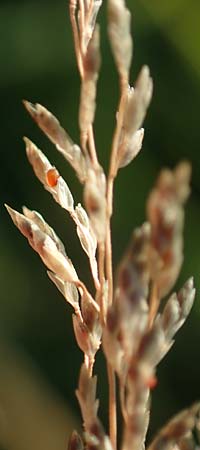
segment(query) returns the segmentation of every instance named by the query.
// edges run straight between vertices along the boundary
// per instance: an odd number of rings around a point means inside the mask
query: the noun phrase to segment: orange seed
[[[60,176],[56,168],[52,168],[48,170],[46,174],[46,178],[48,186],[52,187],[56,186],[59,176]]]
[[[158,380],[157,382],[157,379],[155,375],[153,375],[148,379],[146,384],[149,389],[151,390],[155,388],[157,384]]]

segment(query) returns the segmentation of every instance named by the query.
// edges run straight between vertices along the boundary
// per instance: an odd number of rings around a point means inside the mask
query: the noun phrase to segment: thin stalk
[[[97,294],[98,302],[100,309],[100,317],[102,325],[105,325],[106,319],[106,312],[103,292],[105,280],[105,272],[104,268],[105,260],[105,246],[104,242],[98,244],[98,267],[100,284],[100,288]]]
[[[113,277],[112,256],[112,250],[111,229],[111,225],[110,220],[112,215],[113,193],[113,189],[114,179],[110,177],[109,179],[108,177],[107,190],[107,215],[106,236],[106,272],[108,283],[108,299],[109,305],[111,305],[113,301]]]
[[[108,305],[112,305],[113,299],[113,279],[112,256],[112,250],[111,229],[110,220],[112,215],[113,193],[113,189],[114,177],[108,177],[107,188],[107,211],[106,248],[106,274],[108,282]],[[109,433],[111,442],[114,450],[116,450],[117,442],[117,413],[116,390],[116,381],[115,374],[113,369],[107,361],[107,366],[109,389]]]
[[[76,0],[71,0],[70,3],[70,17],[72,28],[74,39],[74,46],[76,55],[77,63],[81,78],[83,75],[83,65],[82,58],[80,50],[80,42],[78,29],[76,21],[75,12],[77,5],[77,4]]]
[[[149,305],[149,328],[151,328],[153,324],[154,320],[159,308],[160,302],[159,296],[158,295],[158,291],[157,284],[154,282],[153,281],[151,288],[150,298]]]
[[[107,220],[106,243],[106,268],[108,283],[109,301],[112,305],[113,297],[113,280],[112,257],[111,227],[110,223],[111,219],[113,210],[113,194],[114,182],[116,175],[117,171],[116,166],[117,158],[117,154],[120,136],[123,123],[123,119],[126,100],[126,87],[123,83],[123,88],[121,85],[121,94],[118,111],[118,117],[112,145],[110,164],[107,185]]]
[[[114,177],[109,174],[107,182],[107,213],[106,236],[106,242],[105,246],[106,254],[106,273],[108,284],[108,306],[111,306],[113,301],[113,278],[112,255],[112,251],[111,228],[111,220],[113,205],[113,189]],[[109,434],[112,445],[114,450],[116,450],[117,442],[117,413],[116,390],[116,383],[115,374],[113,369],[107,361],[108,382],[109,386]]]
[[[88,141],[90,152],[91,159],[95,167],[99,167],[99,163],[98,161],[96,149],[95,144],[94,133],[92,124],[91,124],[88,131]]]
[[[111,305],[113,301],[113,279],[112,256],[111,224],[111,220],[113,209],[113,193],[114,181],[116,174],[116,167],[118,146],[123,122],[124,109],[126,98],[125,89],[124,84],[121,90],[121,94],[119,106],[118,111],[118,117],[116,129],[114,135],[112,147],[110,165],[107,183],[107,214],[106,237],[106,274],[108,282],[108,293],[109,305]],[[114,450],[116,450],[117,442],[117,412],[116,389],[116,379],[114,371],[111,366],[107,362],[107,367],[109,387],[109,429],[110,439]]]
[[[117,421],[116,394],[116,379],[115,374],[112,368],[108,362],[107,365],[108,378],[109,386],[109,433],[112,446],[113,450],[117,450]]]
[[[84,35],[83,34],[84,27],[85,23],[85,6],[83,0],[79,0],[80,15],[79,20],[80,36]]]

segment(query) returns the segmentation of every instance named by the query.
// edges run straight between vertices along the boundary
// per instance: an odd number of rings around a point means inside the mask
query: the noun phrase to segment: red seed
[[[147,380],[147,384],[146,382],[148,388],[150,389],[154,389],[156,386],[158,381],[156,376],[154,375],[153,375]]]
[[[55,169],[57,168],[52,168],[48,170],[46,174],[46,178],[48,186],[52,187],[56,186],[59,176],[60,176],[57,170]]]

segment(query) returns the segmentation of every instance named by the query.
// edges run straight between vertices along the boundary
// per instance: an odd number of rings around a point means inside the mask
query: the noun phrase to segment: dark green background
[[[87,260],[80,250],[73,225],[70,219],[58,206],[35,178],[25,156],[22,136],[26,135],[35,142],[58,168],[68,183],[77,204],[81,199],[81,189],[71,169],[37,128],[23,108],[21,100],[25,98],[34,102],[38,101],[54,112],[76,142],[78,142],[78,128],[77,117],[79,97],[79,79],[76,68],[67,4],[64,0],[57,1],[13,2],[7,0],[0,3],[0,52],[1,58],[0,81],[1,109],[1,151],[0,266],[1,295],[0,308],[0,333],[3,351],[2,364],[6,363],[5,345],[11,354],[29,361],[29,367],[36,367],[44,379],[77,414],[78,410],[74,394],[82,355],[76,348],[72,332],[71,311],[48,278],[41,262],[28,246],[26,241],[13,226],[3,206],[4,201],[19,210],[23,204],[42,213],[65,243],[68,254],[77,265],[80,276],[90,284],[87,268]],[[120,173],[116,184],[113,228],[114,266],[119,261],[133,228],[145,221],[145,200],[161,167],[167,165],[172,167],[183,158],[190,160],[193,166],[192,193],[186,209],[185,246],[185,260],[182,272],[177,284],[178,288],[189,276],[194,275],[197,289],[196,303],[188,321],[177,337],[174,347],[158,369],[159,384],[153,397],[151,433],[161,426],[168,417],[200,397],[200,290],[200,241],[199,237],[200,219],[200,132],[199,128],[200,90],[200,0],[130,0],[128,4],[133,14],[132,26],[135,46],[131,79],[133,83],[142,64],[147,63],[150,67],[154,82],[154,96],[145,124],[146,133],[143,150],[134,163]],[[95,130],[100,161],[107,167],[118,96],[117,78],[106,34],[105,4],[99,16],[102,32],[102,54],[103,62],[100,75]],[[106,424],[107,395],[104,363],[99,355],[95,372],[99,370],[99,394],[102,398],[101,417]]]

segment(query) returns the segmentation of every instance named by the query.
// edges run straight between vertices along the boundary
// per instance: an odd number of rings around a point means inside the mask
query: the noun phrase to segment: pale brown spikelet
[[[89,302],[85,296],[84,294],[81,299],[81,310],[84,323],[87,325],[88,329],[92,334],[97,323],[99,327],[100,325],[98,318],[99,320],[99,315],[98,313],[91,302]]]
[[[144,447],[145,440],[149,422],[149,393],[150,383],[152,379],[152,375],[140,370],[137,359],[129,369],[125,385],[121,383],[121,395],[123,407],[124,424],[125,423],[121,450],[133,449],[138,450]]]
[[[184,285],[177,294],[172,294],[166,304],[161,317],[162,322],[162,326],[165,333],[166,339],[171,340],[179,329],[184,323],[191,310],[194,300],[195,295],[194,282],[192,276]]]
[[[84,435],[86,443],[86,448],[89,450],[113,450],[111,445],[110,440],[106,435],[104,431],[103,427],[100,421],[97,416],[98,407],[99,403],[96,399],[96,385],[97,381],[96,377],[91,377],[84,363],[81,368],[80,373],[78,388],[76,395],[78,399],[81,409],[83,419],[85,432]]]
[[[84,26],[82,31],[81,40],[83,54],[85,55],[87,51],[89,43],[93,35],[97,17],[100,8],[102,4],[102,0],[93,0],[89,2],[85,2],[86,9],[86,13]]]
[[[84,72],[84,76],[82,80],[79,110],[79,123],[80,129],[82,134],[87,136],[87,133],[94,120],[96,105],[96,87],[100,65],[100,55],[99,42],[100,38],[99,33],[99,27],[96,25],[88,45],[87,50],[83,62]]]
[[[117,280],[116,282],[117,286],[120,290],[120,294],[125,293],[123,294],[127,297],[127,301],[130,302],[130,307],[137,307],[137,303],[141,301],[146,300],[148,295],[149,273],[149,263],[148,258],[150,243],[151,229],[149,223],[144,223],[141,227],[134,230],[130,244],[126,253],[119,266],[117,274]]]
[[[77,226],[77,234],[81,243],[82,247],[88,256],[89,257],[90,265],[91,270],[94,281],[97,288],[99,287],[98,269],[96,257],[97,241],[96,237],[91,226],[90,221],[86,212],[82,206],[78,204],[75,209],[74,213],[73,218]]]
[[[78,282],[78,277],[74,267],[70,259],[63,256],[57,249],[55,244],[52,239],[48,237],[43,239],[43,237],[37,236],[36,232],[36,250],[39,254],[45,265],[52,271],[56,273],[60,276],[66,281],[73,282]]]
[[[162,297],[170,291],[174,284],[179,274],[183,259],[183,236],[184,214],[183,206],[189,194],[189,183],[191,171],[189,163],[182,163],[173,171],[166,169],[162,171],[155,187],[148,198],[147,205],[147,214],[152,228],[151,251],[151,276],[157,286],[159,292],[159,296]]]
[[[76,338],[78,345],[83,352],[87,361],[86,366],[91,369],[94,363],[95,355],[99,348],[101,343],[101,338],[102,332],[101,327],[99,321],[99,316],[96,311],[94,307],[93,303],[88,302],[87,298],[83,295],[81,305],[81,314],[73,315],[73,325]]]
[[[153,374],[156,366],[165,353],[169,350],[172,342],[168,343],[165,338],[165,334],[160,321],[156,321],[151,329],[146,331],[143,336],[140,343],[137,354],[137,358],[142,372],[144,373],[144,378],[146,375],[149,377]],[[134,364],[134,358],[133,361]]]
[[[106,325],[103,330],[103,349],[105,354],[108,361],[111,366],[119,376],[123,373],[124,369],[124,350],[121,344],[120,333],[120,316],[118,310],[112,307],[108,309],[107,316],[107,320]]]
[[[149,374],[148,376],[154,373],[154,371],[157,365],[166,354],[172,346],[174,342],[173,339],[176,333],[184,323],[190,311],[194,301],[195,291],[192,277],[184,285],[177,294],[172,294],[166,304],[162,313],[158,315],[151,329],[145,332],[140,342],[137,353],[137,357],[141,370]],[[135,364],[136,359],[134,355],[133,360],[133,364]]]
[[[130,33],[131,17],[130,11],[126,8],[124,0],[108,0],[108,32],[110,40],[112,50],[114,58],[116,63],[117,69],[123,81],[128,80],[132,56],[133,46],[132,38]]]
[[[89,359],[93,359],[94,353],[93,343],[92,340],[92,336],[88,328],[84,322],[78,317],[75,315],[73,315],[73,326],[76,339],[78,345],[85,355],[87,355]]]
[[[65,257],[66,255],[65,249],[64,245],[60,239],[56,234],[52,227],[49,226],[40,213],[36,212],[38,211],[28,209],[26,206],[23,206],[23,212],[24,216],[25,216],[36,224],[39,228],[42,231],[47,235],[51,237],[56,244],[57,247],[59,251],[61,251]]]
[[[147,303],[149,288],[149,272],[148,261],[150,238],[150,229],[149,224],[145,223],[142,227],[135,230],[130,245],[121,262],[117,271],[116,286],[115,301],[112,307],[108,310],[107,323],[103,333],[103,343],[104,351],[110,363],[114,368],[120,377],[125,377],[134,356],[137,352],[138,347],[147,327],[148,319],[148,303]]]
[[[81,409],[83,420],[86,431],[96,418],[99,404],[99,402],[96,398],[96,393],[97,377],[95,376],[91,377],[87,368],[84,363],[82,364],[80,372],[78,388],[76,392],[76,395],[78,399]]]
[[[75,284],[68,282],[65,281],[56,274],[50,271],[47,271],[47,273],[52,282],[53,282],[64,297],[67,302],[74,308],[75,313],[80,317],[81,313],[79,306],[79,294]]]
[[[84,147],[86,146],[87,134],[90,125],[93,124],[95,112],[96,104],[96,81],[93,79],[86,79],[82,82],[81,91],[80,101],[79,114],[79,124],[82,135],[82,139]]]
[[[84,450],[84,445],[82,440],[79,434],[75,431],[73,431],[69,440],[68,445],[68,450]]]
[[[26,146],[26,151],[27,157],[29,161],[33,168],[34,172],[37,177],[41,182],[44,186],[46,183],[46,173],[53,167],[47,158],[37,147],[31,140],[26,137],[24,137],[24,141]]]
[[[172,346],[174,342],[172,339],[176,333],[185,321],[191,309],[194,299],[195,291],[192,279],[189,279],[178,293],[179,294],[172,294],[167,303],[162,313],[158,315],[151,329],[145,331],[141,339],[136,355],[133,353],[133,358],[132,367],[137,367],[140,371],[140,377],[146,379],[150,378],[153,374],[157,365],[166,354]]]
[[[41,130],[42,130],[55,145],[57,149],[65,158],[74,169],[77,175],[81,182],[84,182],[87,175],[87,163],[85,158],[80,148],[77,144],[74,144],[72,140],[54,115],[44,107],[38,103],[34,104],[27,101],[23,101],[24,105]],[[26,137],[25,142],[29,143]]]
[[[126,166],[135,158],[141,149],[144,135],[144,129],[141,127],[145,118],[148,107],[152,98],[153,84],[152,79],[150,76],[149,68],[147,66],[143,66],[136,81],[135,88],[126,85],[122,92],[119,114],[119,118],[117,123],[117,127],[119,135],[118,137],[116,157],[114,173],[116,177],[118,169]]]
[[[124,349],[125,355],[125,359],[129,362],[129,361],[137,347],[147,325],[148,315],[148,306],[147,301],[149,289],[149,271],[148,260],[150,237],[150,228],[148,223],[146,223],[134,231],[131,242],[127,251],[119,266],[117,274],[116,285],[117,287],[115,303],[119,312],[120,322],[120,326],[121,344]]]
[[[72,194],[67,184],[61,176],[59,176],[59,177],[56,184],[51,192],[55,200],[59,203],[61,207],[65,209],[69,212],[73,211],[74,209],[74,202]],[[54,192],[55,190],[55,194]]]
[[[192,448],[195,449],[194,437],[192,436],[193,432],[199,425],[199,418],[200,404],[196,403],[191,407],[181,412],[172,419],[170,420],[168,424],[164,426],[162,430],[158,434],[158,435],[153,441],[148,448],[148,450],[169,450],[173,449],[176,445],[181,448],[184,448],[184,442],[186,446],[185,450],[191,448],[188,444],[193,442]]]
[[[164,336],[158,327],[148,332],[144,332],[140,339],[137,351],[133,351],[132,359],[129,364],[127,376],[124,383],[123,377],[121,381],[121,400],[122,408],[125,424],[122,446],[122,450],[128,450],[131,448],[138,450],[144,447],[149,421],[149,409],[150,389],[153,389],[156,385],[157,380],[155,376],[155,360],[157,357],[157,353],[164,340]]]
[[[144,136],[144,130],[145,129],[141,128],[133,134],[129,139],[126,135],[126,137],[122,143],[119,148],[118,157],[119,160],[118,164],[118,168],[122,168],[125,167],[132,162],[135,157],[137,156],[141,149]]]
[[[74,202],[72,194],[63,178],[60,175],[56,176],[54,184],[49,182],[48,173],[54,168],[46,157],[42,152],[42,151],[37,148],[35,144],[28,139],[24,138],[26,145],[26,149],[27,157],[29,161],[32,166],[35,173],[38,178],[42,183],[46,190],[50,192],[55,200],[65,209],[70,212],[74,210]]]
[[[53,143],[57,145],[64,150],[65,148],[66,153],[70,153],[70,149],[73,144],[72,140],[68,135],[66,131],[62,128],[60,124],[54,115],[49,111],[45,107],[38,103],[34,104],[26,100],[23,101],[25,107],[31,116],[35,121],[39,127],[49,138]]]
[[[135,88],[130,88],[128,94],[128,99],[126,107],[124,116],[123,127],[128,135],[131,136],[140,128],[144,120],[149,105],[152,97],[153,85],[152,79],[150,76],[150,72],[148,66],[143,66],[139,74],[135,84]]]
[[[84,353],[85,363],[88,370],[91,371],[94,363],[95,355],[101,343],[102,330],[99,319],[99,307],[85,286],[80,280],[72,282],[68,282],[59,274],[48,271],[48,274],[50,278],[62,294],[68,303],[74,308],[73,323],[74,331],[77,343],[80,348]]]
[[[183,161],[177,165],[174,170],[175,181],[176,191],[177,196],[180,202],[184,204],[185,202],[188,198],[191,190],[190,187],[191,175],[192,169],[190,163],[187,161]]]
[[[38,253],[41,258],[48,269],[57,274],[65,281],[74,282],[78,282],[78,277],[74,267],[70,259],[64,255],[57,247],[57,240],[55,241],[49,234],[45,232],[32,220],[14,210],[10,207],[6,206],[9,213],[14,223],[28,240],[33,249]]]

